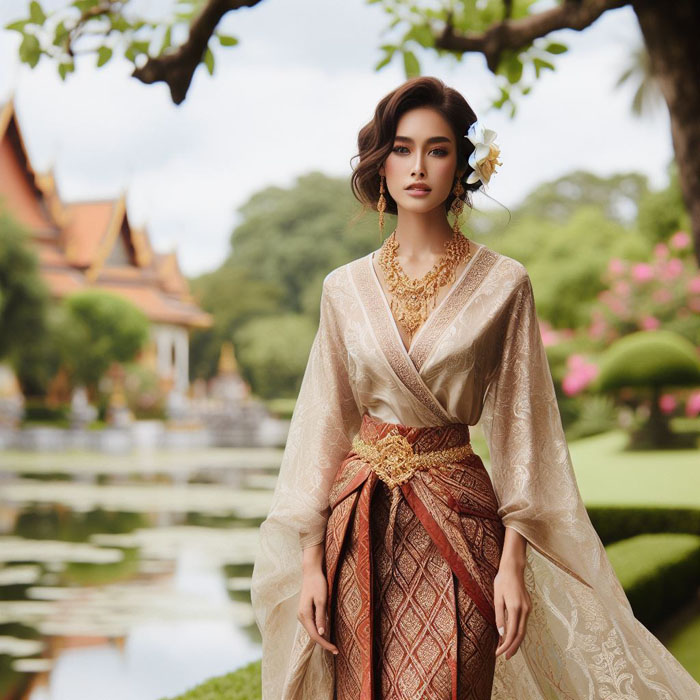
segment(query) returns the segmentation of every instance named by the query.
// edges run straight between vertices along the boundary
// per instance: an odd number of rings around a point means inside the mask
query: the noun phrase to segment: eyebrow
[[[450,139],[444,136],[434,136],[427,139],[427,143],[449,143]],[[412,138],[404,136],[397,136],[395,137],[395,141],[399,141],[411,143],[415,143]]]

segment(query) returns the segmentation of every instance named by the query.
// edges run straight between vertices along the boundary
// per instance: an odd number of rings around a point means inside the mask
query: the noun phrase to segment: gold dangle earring
[[[453,231],[456,233],[460,233],[460,217],[462,213],[464,205],[464,200],[461,198],[465,191],[459,175],[457,175],[455,184],[453,191],[454,198],[451,206],[451,210],[454,215]]]
[[[384,213],[386,209],[386,199],[384,195],[385,190],[384,185],[384,176],[380,174],[380,187],[379,191],[380,193],[379,198],[377,204],[377,210],[379,213],[379,221],[380,239],[380,243],[383,242],[384,236]]]

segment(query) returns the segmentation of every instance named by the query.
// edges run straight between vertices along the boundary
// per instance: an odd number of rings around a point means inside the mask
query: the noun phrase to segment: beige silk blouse
[[[334,668],[332,654],[313,642],[297,618],[302,578],[302,548],[322,542],[329,513],[328,494],[338,467],[347,454],[364,411],[380,420],[414,426],[430,426],[456,422],[482,426],[490,451],[490,474],[503,523],[528,539],[525,581],[532,603],[525,636],[515,656],[497,656],[492,699],[505,700],[604,699],[611,700],[700,700],[700,686],[665,647],[636,619],[582,501],[567,446],[548,362],[540,334],[531,282],[524,265],[481,244],[445,296],[405,348],[369,254],[336,268],[324,279],[319,324],[300,389],[269,513],[262,524],[250,595],[262,637],[263,700],[333,700]]]

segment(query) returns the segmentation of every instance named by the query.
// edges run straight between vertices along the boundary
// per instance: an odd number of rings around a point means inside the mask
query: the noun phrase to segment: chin
[[[402,207],[409,211],[420,212],[428,212],[435,208],[439,203],[433,192],[426,197],[420,199],[411,197],[410,195],[406,195],[402,203]]]

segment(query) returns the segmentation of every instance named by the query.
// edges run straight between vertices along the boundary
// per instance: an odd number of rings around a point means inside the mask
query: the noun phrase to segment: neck
[[[444,246],[452,238],[453,233],[444,211],[441,207],[437,207],[429,213],[418,213],[402,210],[398,213],[395,237],[399,245],[399,254],[402,259],[410,260],[414,259],[418,260],[423,259],[427,256],[441,256],[444,252]]]

